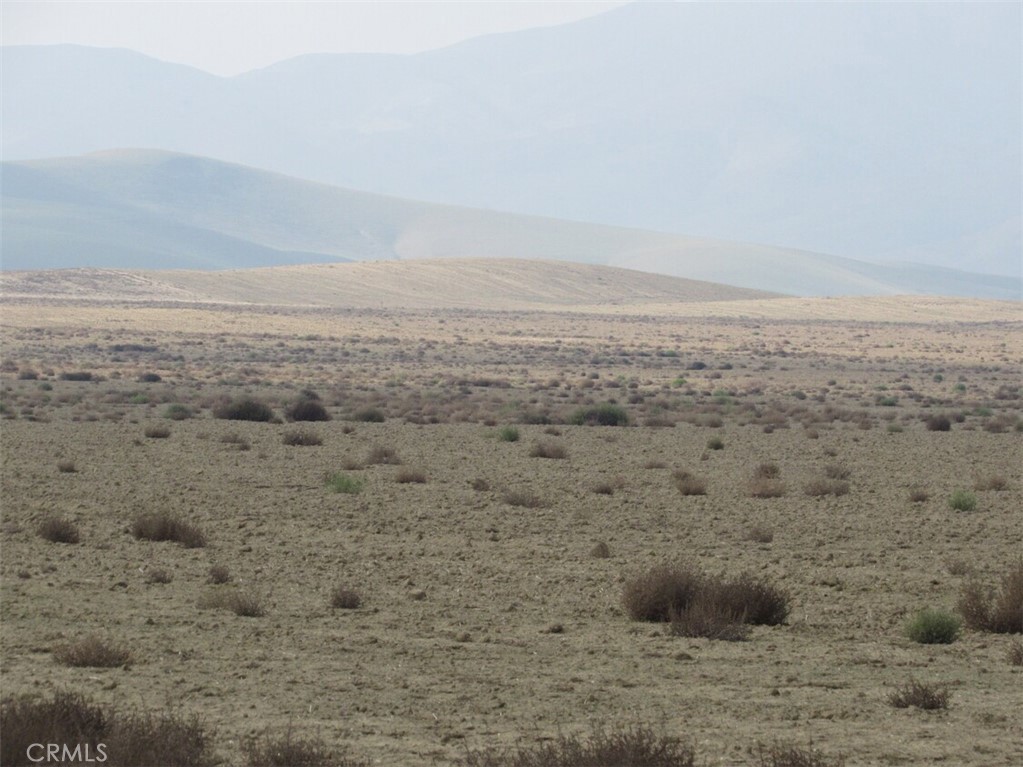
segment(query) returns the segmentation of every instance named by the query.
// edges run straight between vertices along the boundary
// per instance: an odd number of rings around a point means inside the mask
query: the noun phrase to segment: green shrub
[[[976,496],[972,493],[966,490],[959,489],[953,492],[949,499],[949,505],[953,510],[962,511],[973,511],[976,507],[977,503]]]
[[[250,397],[242,397],[220,405],[213,410],[214,417],[218,419],[263,422],[269,422],[273,417],[273,410],[264,403]]]
[[[186,420],[192,417],[193,414],[192,409],[185,405],[177,403],[173,403],[166,407],[163,414],[165,418],[172,420]]]
[[[949,612],[925,608],[914,615],[907,625],[905,631],[908,638],[915,642],[923,644],[949,644],[955,641],[959,634],[961,627],[961,620]]]
[[[577,425],[626,426],[629,421],[627,412],[620,406],[610,403],[605,403],[599,405],[581,408],[573,412],[569,418],[569,423]]]
[[[336,473],[327,477],[326,486],[331,492],[347,494],[357,494],[361,492],[364,486],[364,480],[342,473]]]
[[[512,426],[505,426],[500,429],[498,433],[498,437],[500,441],[511,442],[517,442],[520,438],[520,434],[518,429]]]

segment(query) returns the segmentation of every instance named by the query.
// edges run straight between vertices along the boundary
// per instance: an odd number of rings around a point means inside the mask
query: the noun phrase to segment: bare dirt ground
[[[1017,305],[963,302],[779,300],[632,313],[611,307],[600,313],[362,310],[23,302],[2,306],[2,670],[4,694],[72,689],[109,704],[197,712],[216,731],[217,751],[227,764],[241,764],[239,740],[267,728],[320,738],[374,764],[454,764],[470,749],[590,731],[591,723],[645,724],[692,741],[701,764],[747,765],[757,743],[810,743],[855,765],[1019,765],[1023,760],[1023,668],[1006,660],[1012,637],[966,630],[952,645],[922,645],[905,638],[904,624],[921,607],[952,609],[967,578],[995,584],[1023,551],[1023,326]],[[631,622],[620,603],[625,578],[656,563],[682,561],[731,575],[749,570],[791,593],[787,625],[755,628],[745,643],[675,638],[662,625]],[[271,405],[281,419],[303,390],[315,390],[334,420],[311,424],[234,422],[212,418],[223,398],[249,394]],[[125,669],[69,668],[54,662],[53,648],[91,633],[130,647],[135,660]],[[170,510],[202,528],[209,542],[203,549],[137,540],[128,532],[137,514]],[[238,587],[263,599],[262,618],[200,608],[211,565],[225,565]],[[952,701],[944,712],[892,708],[886,695],[911,679],[948,685]],[[575,409],[609,401],[626,408],[629,427],[576,426],[566,422]],[[752,474],[764,462],[777,464],[786,493],[778,498],[750,498]],[[39,522],[52,513],[78,524],[80,544],[53,544],[36,534]],[[847,495],[814,497],[803,488],[827,472],[847,474]],[[680,467],[706,480],[706,496],[682,496],[671,475]],[[341,584],[363,596],[358,610],[331,609],[330,592]],[[358,494],[332,493],[323,480],[338,471],[364,483]],[[323,439],[319,446],[285,446],[283,436],[301,427]],[[975,511],[954,511],[947,501],[956,489],[975,493]],[[393,449],[401,464],[369,464],[366,458],[377,447]],[[564,447],[562,460],[529,456],[537,442]],[[507,490],[534,495],[537,508],[509,505]],[[925,418],[949,416],[951,431],[928,431]],[[186,421],[164,417],[176,402],[195,411]],[[1004,479],[1002,490],[973,490],[992,476]],[[755,525],[771,533],[768,543],[750,540]],[[519,429],[518,442],[498,438],[508,424]],[[422,474],[426,482],[397,482],[402,471]],[[68,372],[89,372],[92,381],[60,380]],[[357,420],[377,408],[385,422]],[[611,556],[591,555],[601,541]]]

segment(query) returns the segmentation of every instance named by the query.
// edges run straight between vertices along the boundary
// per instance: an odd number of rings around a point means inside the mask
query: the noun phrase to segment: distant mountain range
[[[790,247],[885,263],[914,262],[1019,278],[1021,267],[1021,3],[684,3],[640,2],[567,25],[477,38],[448,48],[416,55],[312,55],[227,79],[126,51],[64,46],[3,48],[1,139],[5,160],[66,156],[121,147],[151,147],[226,160],[355,189],[448,204]],[[193,238],[196,254],[207,247],[228,255],[258,239],[273,250],[262,257],[299,259],[321,247],[228,231],[214,238],[195,220],[193,230],[169,228],[145,245],[168,256],[169,241]],[[928,292],[958,279],[911,267],[891,267],[880,282],[924,279],[913,288]],[[132,218],[115,222],[127,234],[156,222]],[[377,254],[384,256],[395,240],[374,230],[363,239],[380,236]],[[82,222],[68,221],[68,229],[87,236]],[[878,274],[872,270],[860,277],[870,286]]]
[[[91,267],[118,269],[232,269],[320,262],[446,258],[483,258],[556,260],[613,266],[776,293],[803,295],[878,295],[910,293],[1011,299],[1020,297],[1020,280],[923,266],[894,267],[810,252],[412,201],[334,187],[210,159],[153,150],[122,150],[69,158],[2,163],[2,268],[9,270]]]

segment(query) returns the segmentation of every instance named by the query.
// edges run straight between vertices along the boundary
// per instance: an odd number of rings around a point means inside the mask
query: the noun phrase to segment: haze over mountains
[[[351,260],[408,260],[432,258],[521,258],[570,261],[616,266],[767,291],[804,295],[837,295],[917,293],[1014,299],[1020,292],[1019,280],[933,268],[896,268],[808,252],[418,202],[332,187],[215,160],[150,150],[122,150],[72,158],[3,164],[3,268],[28,269],[86,266],[122,269],[217,268],[223,269]]]
[[[30,243],[36,258],[74,238],[82,254],[168,266],[237,266],[347,258],[490,255],[585,260],[801,294],[920,292],[1019,298],[1021,137],[1020,8],[1017,4],[636,4],[572,24],[492,36],[416,56],[315,54],[228,79],[125,51],[64,46],[3,48],[2,137],[5,160],[57,157],[128,147],[150,147],[218,158],[360,190],[422,200],[678,233],[681,237],[436,207],[260,177],[225,195],[231,175],[251,172],[194,160],[161,170],[140,155],[107,155],[108,170],[86,173],[69,161],[4,167],[4,268],[14,268]],[[984,279],[928,267],[944,267],[1009,277]],[[126,178],[155,185],[141,200]]]

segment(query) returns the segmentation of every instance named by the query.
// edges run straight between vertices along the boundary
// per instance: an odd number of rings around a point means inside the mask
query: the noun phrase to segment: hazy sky
[[[184,0],[176,2],[110,2],[26,0],[3,0],[0,4],[0,41],[4,45],[71,43],[101,47],[119,47],[135,50],[162,60],[186,64],[220,75],[233,75],[306,53],[323,52],[371,52],[410,53],[437,48],[479,35],[569,22],[626,4],[622,2],[481,1],[441,2],[341,2],[247,2]]]

